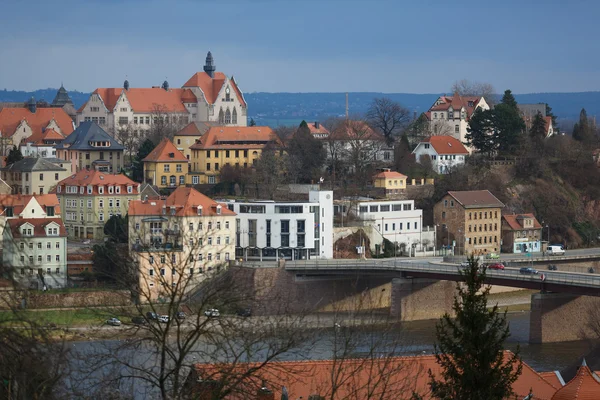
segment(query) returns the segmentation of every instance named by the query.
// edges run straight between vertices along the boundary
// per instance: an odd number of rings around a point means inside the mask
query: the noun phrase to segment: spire
[[[210,50],[207,54],[205,63],[204,70],[211,78],[214,78],[214,73],[216,68],[214,64],[213,63],[213,58],[211,53]]]

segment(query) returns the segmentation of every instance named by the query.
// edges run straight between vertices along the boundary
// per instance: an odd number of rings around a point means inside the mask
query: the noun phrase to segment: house
[[[61,215],[59,200],[55,194],[33,195],[7,194],[5,195],[0,195],[0,232],[3,232],[7,220],[14,218],[54,218]]]
[[[384,188],[386,195],[397,194],[406,189],[406,184],[407,176],[395,171],[392,171],[388,168],[384,168],[383,171],[373,176],[373,183],[374,187],[379,188]]]
[[[452,136],[446,135],[440,136],[431,136],[419,143],[413,151],[417,162],[423,163],[423,157],[427,158],[431,160],[432,169],[437,173],[444,174],[448,173],[457,167],[464,165],[466,157],[470,154],[466,148],[459,140]]]
[[[325,127],[320,123],[320,122],[317,121],[313,122],[308,122],[307,124],[311,134],[314,138],[319,139],[326,139],[328,138],[330,134],[329,130]]]
[[[542,248],[541,244],[542,240],[542,226],[537,220],[533,214],[514,214],[502,216],[502,251],[510,253],[541,252]]]
[[[159,188],[165,188],[174,187],[178,185],[185,185],[186,178],[189,168],[189,162],[185,155],[180,151],[176,147],[166,136],[143,160],[144,181],[149,184],[157,186]]]
[[[274,132],[268,126],[232,127],[216,126],[210,128],[194,145],[190,146],[191,154],[191,169],[188,175],[187,183],[194,184],[218,183],[220,168],[227,164],[233,167],[251,167],[257,162],[265,148],[270,145],[277,146],[281,144]]]
[[[126,216],[129,202],[140,199],[140,184],[121,174],[110,174],[95,170],[85,170],[85,169],[59,182],[53,192],[59,199],[62,211],[62,216],[69,238],[104,240],[104,225],[109,218],[114,215]]]
[[[295,260],[315,258],[333,259],[333,191],[314,191],[310,190],[308,201],[290,202],[260,201],[231,201],[226,203],[227,207],[237,214],[235,231],[236,237],[236,258],[256,260],[277,260],[282,259]]]
[[[192,122],[210,122],[215,124],[233,126],[247,126],[247,105],[234,77],[229,78],[221,72],[216,72],[212,54],[208,52],[203,72],[198,72],[188,79],[182,88],[171,88],[166,80],[162,85],[149,88],[132,88],[126,79],[122,88],[98,88],[91,94],[89,100],[77,111],[77,124],[88,121],[97,123],[110,132],[114,132],[120,127],[129,126],[137,136],[143,137],[155,123],[167,123],[182,127]]]
[[[475,190],[473,191],[449,191],[434,207],[434,221],[437,233],[437,242],[448,248],[452,247],[455,254],[480,254],[499,253],[501,249],[501,211],[504,206],[489,190]]]
[[[543,116],[543,117],[545,124],[545,137],[547,138],[557,133],[554,129],[551,116]],[[526,129],[529,130],[531,129],[535,116],[532,117],[530,116],[523,115],[522,117],[525,123]]]
[[[457,92],[450,96],[440,96],[425,114],[426,119],[429,123],[429,133],[433,136],[443,135],[452,136],[462,143],[466,143],[466,137],[469,120],[477,109],[486,110],[491,109],[483,97],[475,96],[460,96]]]
[[[173,142],[176,146],[178,150],[184,154],[188,160],[191,158],[191,153],[190,146],[196,143],[209,129],[213,125],[207,122],[202,122],[194,121],[185,126],[175,134],[173,138]]]
[[[41,216],[34,218],[15,218],[9,219],[3,233],[3,247],[2,256],[3,266],[12,268],[13,278],[22,286],[26,288],[61,288],[67,286],[67,258],[66,254],[67,242],[67,235],[62,220],[58,217],[45,217]]]
[[[26,157],[6,167],[1,168],[2,178],[11,188],[11,194],[44,194],[48,193],[62,180],[70,175],[70,169],[65,168],[51,162],[43,158],[36,158]]]
[[[229,400],[273,400],[283,398],[282,393],[285,387],[288,399],[329,399],[334,400],[351,399],[409,400],[414,398],[415,393],[427,400],[432,399],[429,384],[428,370],[438,378],[443,371],[433,355],[391,357],[379,356],[373,357],[331,360],[272,361],[263,365],[240,362],[233,364],[216,364],[200,363],[194,364],[185,383],[186,392],[196,399],[203,400],[218,398]],[[582,398],[573,396],[572,389],[583,393],[592,389],[596,395],[598,382],[594,382],[589,368],[577,378],[562,388],[557,380],[548,380],[524,363],[521,373],[511,387],[518,399],[539,400],[551,399],[556,400]],[[228,389],[229,394],[225,395],[215,392],[216,388]],[[506,361],[512,356],[511,352],[505,350],[504,355]],[[565,396],[555,397],[564,390]],[[584,383],[584,387],[578,387],[577,383]],[[238,386],[230,386],[234,380]],[[241,380],[232,379],[246,376]],[[533,396],[528,398],[531,390]],[[591,399],[596,397],[584,397]]]
[[[123,164],[123,157],[124,147],[120,144],[95,122],[84,122],[79,125],[75,131],[64,140],[56,145],[57,153],[57,157],[71,162],[71,173],[77,173],[77,171],[95,169],[104,172],[117,173],[121,171]]]
[[[41,132],[35,133],[22,141],[20,148],[21,153],[26,157],[56,158],[56,145],[64,140],[67,136],[54,129],[47,129],[43,128]]]
[[[211,199],[192,188],[180,186],[167,198],[132,201],[129,206],[129,245],[138,268],[139,286],[142,296],[153,299],[166,294],[175,287],[190,291],[209,274],[225,267],[229,260],[233,260],[235,252],[235,213],[225,206]]]
[[[27,107],[5,107],[0,110],[0,133],[1,137],[0,148],[0,155],[8,155],[8,151],[14,146],[20,147],[21,143],[28,138],[32,136],[35,138],[42,136],[45,130],[53,130],[61,136],[68,136],[73,132],[74,128],[73,122],[67,113],[61,108],[44,108],[38,107],[35,100],[32,97],[27,103]]]

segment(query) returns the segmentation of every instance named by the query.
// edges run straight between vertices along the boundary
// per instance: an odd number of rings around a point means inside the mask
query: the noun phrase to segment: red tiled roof
[[[61,195],[67,194],[65,190],[65,186],[87,186],[92,185],[93,187],[92,195],[98,195],[98,186],[121,186],[121,194],[115,193],[110,195],[126,195],[137,194],[138,192],[139,183],[133,181],[123,174],[112,174],[106,173],[96,170],[86,170],[84,169],[71,176],[60,181],[55,189],[53,189],[52,193],[57,193],[57,188],[61,187]],[[127,193],[127,186],[132,186],[133,190],[132,193]],[[108,195],[106,187],[103,194]],[[87,190],[84,190],[84,195],[88,195]]]
[[[27,205],[33,198],[45,211],[47,206],[53,207],[56,215],[60,215],[60,202],[55,194],[32,195],[10,194],[0,195],[0,206],[3,208],[0,211],[0,215],[4,216],[5,207],[12,207],[14,217],[19,216]]]
[[[316,123],[312,122],[307,123],[311,134],[315,135],[316,134],[324,134],[329,135],[330,133],[328,129],[326,128],[321,124],[319,124],[319,127],[316,127]]]
[[[63,237],[67,236],[66,230],[61,218],[57,217],[58,218],[18,218],[8,219],[7,223],[10,228],[13,238],[18,238],[22,237],[21,233],[19,230],[20,227],[25,224],[29,224],[33,226],[33,233],[34,237],[44,237],[48,236],[45,231],[45,227],[51,223],[55,223],[58,224],[59,230],[59,236]],[[57,237],[55,235],[48,237]]]
[[[598,377],[590,370],[588,366],[584,363],[577,372],[576,376],[563,387],[558,390],[552,397],[551,400],[596,400],[600,399],[600,382]]]
[[[210,104],[214,104],[218,98],[218,95],[224,84],[227,79],[225,74],[221,72],[214,72],[214,76],[212,79],[206,72],[202,71],[194,74],[183,86],[184,88],[193,87],[197,87],[201,89],[205,96],[208,103]],[[246,103],[239,88],[233,77],[228,81],[243,107],[245,107]]]
[[[234,393],[224,398],[230,400],[258,398],[250,394],[261,387],[263,383],[274,392],[276,400],[281,397],[281,387],[286,386],[290,399],[308,399],[310,395],[317,394],[326,398],[339,399],[353,398],[358,399],[377,398],[383,400],[393,400],[410,399],[414,390],[425,399],[431,399],[428,371],[431,370],[434,375],[439,376],[441,369],[433,355],[426,356],[394,357],[336,360],[272,362],[258,369],[246,382],[246,393]],[[524,363],[522,373],[513,385],[512,390],[521,398],[527,396],[532,388],[535,400],[548,400],[558,389]],[[204,381],[218,380],[226,381],[228,377],[239,377],[258,364],[240,364],[234,366],[226,364],[195,364],[191,377],[199,382]],[[505,358],[511,357],[511,352],[505,351]],[[335,385],[336,393],[332,395],[332,389]]]
[[[98,94],[109,112],[113,112],[116,106],[118,100],[122,93],[124,93],[134,112],[153,112],[159,110],[163,112],[189,113],[183,103],[185,98],[185,102],[196,102],[189,97],[194,94],[188,89],[172,89],[166,90],[160,87],[153,88],[131,88],[127,90],[120,88],[98,88],[91,94]],[[86,104],[78,111],[81,112]]]
[[[32,135],[41,133],[43,128],[46,128],[53,119],[65,136],[71,134],[74,130],[72,120],[66,112],[61,108],[37,108],[34,114],[27,107],[12,108],[6,108],[0,109],[0,131],[3,137],[11,137],[21,122],[25,120],[32,130]]]
[[[383,178],[386,179],[404,179],[408,177],[396,171],[383,171],[373,176],[373,179]]]
[[[451,136],[443,135],[441,136],[432,136],[424,140],[424,143],[430,143],[433,148],[439,155],[458,154],[469,154],[468,150],[465,147],[459,140]]]
[[[466,208],[479,208],[504,207],[504,204],[497,199],[489,190],[475,190],[473,191],[449,191],[448,194],[456,200],[461,205]]]
[[[561,381],[562,377],[559,378],[559,374],[561,374],[557,371],[549,371],[547,372],[540,372],[538,373],[541,377],[547,381],[553,386],[557,388],[561,388],[563,385]]]
[[[330,136],[332,139],[339,140],[370,140],[383,141],[384,137],[376,132],[364,121],[346,120],[334,129]]]
[[[176,147],[169,139],[170,138],[165,137],[152,151],[149,155],[142,160],[144,162],[178,162],[176,161],[188,162],[188,160]]]
[[[211,126],[211,124],[207,122],[191,122],[180,130],[173,136],[201,136],[208,131]]]
[[[66,136],[58,132],[53,129],[46,129],[46,130],[34,133],[24,141],[27,143],[30,143],[36,145],[45,145],[44,141],[48,141],[50,140],[55,141],[59,141],[63,140]]]
[[[452,96],[442,96],[437,100],[441,100],[441,103],[437,105],[433,105],[428,111],[447,111],[451,105],[454,111],[460,111],[464,106],[467,118],[471,116],[475,110],[477,105],[480,101],[482,97],[472,96],[460,96],[457,92]],[[469,106],[469,102],[472,102],[472,106]]]
[[[518,221],[519,217],[533,218],[533,222],[534,224],[533,229],[541,229],[542,227],[541,225],[532,213],[527,214],[502,215],[502,217],[513,230],[522,230],[524,229]]]
[[[236,93],[239,100],[243,107],[246,107],[246,103],[243,94],[239,88],[239,87],[236,82],[234,77],[232,76],[230,81],[234,90]]]
[[[167,198],[159,200],[135,201],[130,202],[128,213],[131,215],[162,215],[164,206],[168,215],[171,215],[171,207],[175,207],[176,211],[175,216],[181,217],[186,216],[198,216],[198,206],[202,206],[202,216],[214,216],[219,215],[216,211],[218,205],[220,204],[192,188],[180,186]],[[221,205],[221,216],[235,216],[236,214],[225,206],[227,205]]]
[[[204,134],[200,140],[190,147],[190,149],[200,149],[237,148],[241,149],[252,148],[262,148],[269,143],[279,143],[279,140],[270,127],[265,126],[233,127],[216,126],[211,128]]]

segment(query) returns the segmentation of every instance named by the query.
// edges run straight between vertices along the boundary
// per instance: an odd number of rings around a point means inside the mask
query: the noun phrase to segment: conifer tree
[[[453,310],[456,314],[454,318],[447,314],[442,317],[436,328],[437,343],[435,347],[436,362],[441,366],[440,376],[435,376],[429,371],[430,382],[429,383],[433,398],[441,399],[482,400],[502,400],[514,397],[512,386],[522,372],[522,362],[519,356],[519,350],[507,357],[503,351],[504,342],[510,335],[505,313],[500,315],[497,305],[488,310],[487,298],[491,287],[484,287],[486,268],[480,267],[478,261],[471,255],[468,266],[461,273],[464,284],[457,285],[458,294],[454,298]]]
[[[590,125],[586,110],[583,108],[580,113],[579,122],[574,125],[572,137],[576,140],[583,142],[590,142],[593,138],[594,135],[592,126]]]
[[[150,154],[155,147],[155,145],[150,139],[146,139],[139,148],[134,160],[132,172],[132,179],[137,182],[144,182],[143,169],[143,159]],[[153,183],[156,184],[156,182]]]
[[[6,164],[7,166],[11,165],[16,162],[21,160],[24,158],[19,148],[16,145],[10,150],[6,160]]]
[[[505,90],[505,91],[501,101],[501,103],[506,105],[518,111],[517,103],[510,89]]]
[[[251,117],[249,124],[249,126],[256,126],[256,123],[254,119],[252,118]]]
[[[480,152],[490,155],[497,150],[497,144],[494,138],[493,131],[493,110],[488,110],[476,109],[471,118],[467,129],[467,133],[465,137],[468,145],[475,147]]]
[[[534,140],[544,139],[547,133],[546,128],[546,122],[542,114],[538,112],[534,118],[529,132],[530,137]]]

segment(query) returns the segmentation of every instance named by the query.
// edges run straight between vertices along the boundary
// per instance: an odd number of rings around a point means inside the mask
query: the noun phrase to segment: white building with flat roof
[[[308,201],[290,202],[262,201],[232,201],[226,202],[228,208],[236,213],[236,257],[246,260],[258,260],[262,261],[284,259],[294,260],[314,258],[333,259],[333,191],[310,191]]]

